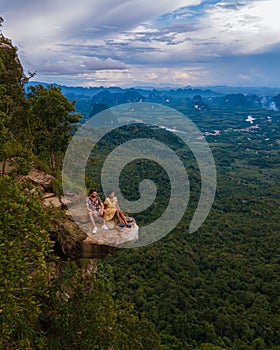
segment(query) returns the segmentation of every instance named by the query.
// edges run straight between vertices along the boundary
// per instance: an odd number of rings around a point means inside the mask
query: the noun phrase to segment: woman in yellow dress
[[[124,215],[120,209],[118,204],[118,200],[114,192],[111,192],[104,202],[104,205],[106,209],[106,219],[109,221],[113,219],[115,215],[117,217],[119,226],[122,227],[126,226],[130,228],[131,226],[132,225],[128,224],[126,220]]]

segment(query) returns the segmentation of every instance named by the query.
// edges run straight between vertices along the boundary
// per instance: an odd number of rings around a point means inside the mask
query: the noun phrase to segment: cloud
[[[271,72],[276,67],[275,58],[279,54],[280,32],[280,23],[278,19],[278,0],[231,0],[227,1],[215,0],[162,0],[158,2],[147,0],[79,0],[28,0],[24,4],[18,0],[8,1],[0,0],[2,15],[5,19],[4,33],[13,40],[20,49],[20,57],[26,69],[39,72],[38,79],[53,79],[54,74],[58,82],[72,81],[76,84],[97,84],[101,82],[112,85],[132,85],[143,80],[149,82],[160,82],[170,81],[188,85],[191,83],[204,84],[219,82],[224,78],[224,83],[250,81],[254,84],[261,80],[261,76],[266,77],[267,84],[276,84],[276,75]]]
[[[85,58],[78,63],[73,63],[72,59],[65,60],[61,60],[54,62],[54,60],[50,61],[43,61],[39,64],[37,69],[37,73],[41,74],[56,75],[73,75],[71,76],[81,75],[95,71],[100,70],[122,70],[126,68],[122,62],[117,61],[110,58],[106,59],[90,58]]]
[[[185,86],[199,83],[199,77],[204,73],[201,67],[187,69],[177,68],[172,69],[166,68],[153,68],[142,66],[135,66],[132,74],[130,70],[116,71],[98,71],[83,76],[82,78],[86,81],[85,85],[89,86],[112,85],[112,81],[114,81],[115,85],[122,86],[135,86],[144,85],[155,86],[160,85],[171,86],[169,85]]]
[[[90,47],[95,45],[97,58],[116,60],[113,56],[119,57],[118,53],[112,52],[110,37],[115,39],[125,31],[131,30],[141,23],[159,16],[167,11],[171,11],[185,4],[198,4],[199,0],[163,0],[157,3],[146,0],[140,0],[136,2],[131,0],[94,0],[82,0],[78,2],[73,0],[52,0],[44,1],[32,0],[26,1],[23,6],[22,1],[14,0],[4,7],[3,15],[5,19],[5,34],[13,39],[15,43],[20,49],[21,58],[30,69],[46,62],[46,67],[42,67],[41,71],[48,70],[51,66],[58,67],[57,61],[67,61],[67,57],[75,53],[76,58],[71,57],[78,62],[83,58],[77,50],[82,44],[90,43],[88,52],[85,45],[83,55],[92,57],[94,53]],[[71,71],[61,65],[63,72]],[[104,40],[107,40],[107,46],[104,47]],[[119,65],[119,69],[123,69],[123,65]],[[41,60],[43,56],[47,60]],[[64,54],[65,58],[61,58]]]
[[[138,24],[152,19],[168,11],[172,11],[185,4],[199,3],[201,1],[193,0],[162,0],[159,2],[152,2],[149,0],[94,0],[82,0],[78,1],[74,0],[51,0],[45,1],[41,0],[37,1],[33,0],[26,1],[23,6],[22,1],[18,0],[14,0],[10,6],[3,11],[3,15],[9,24],[10,29],[8,31],[16,35],[17,40],[34,40],[38,43],[46,38],[59,38],[59,39],[84,37],[82,35],[94,35],[96,32],[100,36],[112,34],[116,34],[124,30],[129,30],[133,28]]]
[[[257,0],[255,1],[246,2],[242,5],[238,3],[233,6],[229,6],[222,2],[215,5],[208,9],[206,14],[201,21],[201,30],[199,34],[204,37],[210,36],[218,38],[219,42],[224,44],[225,51],[235,54],[249,54],[259,52],[265,52],[270,45],[280,42],[280,24],[277,9],[280,3],[276,0],[267,0],[261,1]]]

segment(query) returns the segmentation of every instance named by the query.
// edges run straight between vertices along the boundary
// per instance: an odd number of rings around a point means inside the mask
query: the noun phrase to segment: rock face
[[[98,230],[94,235],[92,232],[92,225],[90,222],[83,225],[82,230],[78,224],[68,219],[62,218],[64,219],[55,219],[55,230],[52,235],[52,238],[55,242],[55,247],[56,251],[61,257],[73,259],[86,258],[96,258],[101,259],[114,253],[118,248],[127,247],[135,241],[138,237],[138,226],[133,218],[128,218],[132,228],[121,228],[114,222],[108,222],[109,229],[107,230],[102,229],[102,224],[97,223]]]
[[[127,217],[131,228],[125,227],[123,228],[119,227],[115,221],[107,222],[109,230],[104,230],[102,227],[103,222],[98,219],[95,221],[98,229],[94,235],[92,232],[93,227],[89,219],[86,209],[74,218],[79,218],[80,222],[74,222],[68,210],[64,217],[59,219],[55,219],[55,230],[52,235],[52,238],[55,242],[55,248],[57,253],[63,258],[69,259],[92,258],[102,259],[103,258],[114,253],[117,249],[131,246],[138,238],[138,231],[139,229],[134,219]],[[78,207],[73,209],[78,211]]]
[[[98,259],[102,259],[109,255],[113,254],[117,249],[117,248],[111,246],[95,244],[95,243],[88,241],[88,237],[86,233],[81,230],[78,225],[70,220],[60,219],[55,219],[55,230],[52,234],[52,238],[55,242],[55,250],[57,254],[61,257],[65,259],[69,259],[73,260],[83,258]]]
[[[45,193],[42,198],[42,202],[45,207],[49,207],[52,206],[57,208],[61,208],[63,204],[63,203],[60,197],[57,196],[53,193]]]
[[[45,192],[53,192],[52,183],[55,178],[51,175],[50,175],[43,171],[38,170],[34,168],[32,168],[32,169],[26,177],[28,179],[37,187],[41,190]]]
[[[95,246],[97,250],[96,246],[111,247],[119,248],[131,246],[138,238],[138,234],[139,228],[133,218],[127,217],[127,221],[131,226],[130,228],[126,227],[121,227],[117,224],[116,220],[107,222],[108,230],[104,230],[102,227],[103,222],[101,218],[95,219],[97,227],[97,231],[94,235],[92,232],[93,227],[91,222],[90,222],[88,213],[85,206],[85,202],[79,202],[76,196],[72,195],[73,201],[68,200],[66,214],[70,219],[75,221],[80,230],[84,232],[87,236],[82,245],[82,250],[85,257],[89,255],[91,250],[93,253],[92,246]],[[69,195],[66,197],[71,198]]]
[[[75,205],[71,206],[70,211],[68,209],[67,213],[66,211],[67,215],[74,217],[76,222],[77,221],[80,224],[85,224],[89,223],[89,217],[88,215],[85,206],[83,209],[83,204],[79,205]]]

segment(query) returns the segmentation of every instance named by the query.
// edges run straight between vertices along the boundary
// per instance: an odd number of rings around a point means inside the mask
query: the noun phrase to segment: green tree
[[[203,345],[202,343],[198,349],[199,350],[224,350],[226,349],[219,346],[214,345],[210,343],[204,343]]]
[[[6,160],[10,157],[17,155],[18,151],[17,143],[23,141],[26,128],[24,120],[25,120],[28,113],[26,102],[24,95],[23,85],[26,78],[17,55],[17,49],[12,44],[10,40],[4,37],[2,33],[0,33],[0,158],[3,162],[2,173],[4,173],[5,169]],[[0,17],[0,26],[2,26],[3,19]]]
[[[78,262],[67,262],[59,267],[61,272],[51,283],[49,296],[44,304],[43,322],[48,338],[48,349],[69,349],[98,350],[117,349],[128,350],[132,349],[141,350],[160,350],[159,338],[153,325],[146,319],[139,320],[133,313],[133,309],[131,305],[122,303],[122,306],[112,298],[112,287],[104,275],[95,272],[97,266],[95,262],[85,259]]]
[[[61,165],[64,153],[67,147],[71,132],[74,128],[74,124],[78,122],[81,116],[73,111],[75,111],[74,102],[71,103],[66,97],[62,95],[60,88],[53,86],[45,88],[41,85],[30,87],[30,91],[28,95],[28,100],[30,108],[30,115],[29,126],[33,136],[33,148],[34,152],[44,159],[48,161],[52,169],[55,169]]]
[[[4,175],[0,180],[0,190],[1,194],[0,205],[0,225],[1,229],[0,240],[0,273],[1,277],[0,288],[0,320],[1,324],[0,337],[0,349],[19,349],[44,348],[44,336],[39,323],[41,297],[47,294],[48,278],[46,260],[52,249],[52,244],[49,237],[50,228],[49,219],[38,198],[26,192],[26,187],[22,184],[15,184],[12,179]]]

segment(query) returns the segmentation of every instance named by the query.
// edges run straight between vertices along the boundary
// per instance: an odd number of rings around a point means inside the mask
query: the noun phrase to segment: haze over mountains
[[[60,87],[63,94],[68,98],[76,101],[76,108],[83,116],[82,122],[103,110],[121,104],[135,102],[147,102],[163,104],[174,108],[203,111],[220,108],[239,108],[243,109],[262,108],[277,111],[280,107],[280,89],[265,87],[214,86],[210,87],[194,87],[188,86],[184,88],[155,88],[133,87],[129,88],[111,87],[80,87],[62,86],[53,84]],[[39,84],[48,87],[48,83],[29,82],[25,88]]]
[[[116,86],[110,87],[106,87],[102,86],[96,87],[71,86],[61,85],[54,83],[53,85],[61,87],[63,94],[68,94],[72,93],[78,95],[92,96],[102,91],[107,90],[112,93],[117,92],[121,92],[133,90],[140,91],[145,94],[149,91],[157,91],[161,93],[166,92],[172,92],[177,91],[178,93],[184,91],[187,95],[202,94],[211,95],[228,94],[232,93],[233,94],[239,93],[246,94],[251,94],[273,96],[280,92],[280,88],[275,87],[257,86],[230,86],[224,85],[197,87],[188,86],[184,87],[167,86],[138,86],[127,88],[123,88]],[[36,85],[40,84],[44,86],[50,85],[51,84],[43,82],[35,81],[31,81],[26,85],[26,89],[27,87]]]

